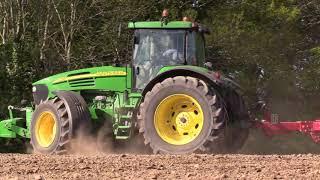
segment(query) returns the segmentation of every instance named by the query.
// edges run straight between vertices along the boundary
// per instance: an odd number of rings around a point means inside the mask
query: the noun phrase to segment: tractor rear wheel
[[[31,123],[31,143],[35,152],[43,154],[62,154],[67,152],[70,148],[70,141],[76,134],[81,128],[81,130],[88,128],[89,120],[89,112],[86,106],[83,105],[84,101],[81,96],[76,94],[72,92],[61,92],[60,96],[53,99],[42,102],[37,106],[32,118]]]
[[[250,118],[246,107],[243,98],[233,90],[226,95],[226,103],[228,111],[223,111],[220,118],[227,118],[228,120],[223,130],[219,135],[218,141],[213,141],[215,142],[210,143],[210,148],[212,153],[237,153],[243,146],[248,138],[249,134],[250,122],[249,123]]]
[[[249,128],[246,128],[240,127],[238,122],[228,125],[223,129],[221,133],[219,133],[217,141],[211,142],[209,145],[211,154],[212,153],[237,153],[244,145],[248,138],[249,134]]]
[[[223,128],[224,123],[222,118],[217,118],[221,112],[221,108],[217,104],[218,98],[213,90],[208,88],[207,84],[202,80],[191,77],[178,76],[173,78],[168,78],[157,84],[145,95],[143,103],[140,106],[140,110],[138,118],[139,131],[144,134],[145,144],[149,144],[155,154],[158,153],[179,154],[196,152],[200,150],[205,152],[210,149],[206,147],[209,141],[213,141],[218,137],[216,132],[221,128]]]
[[[239,151],[244,145],[248,138],[249,134],[249,128],[241,127],[240,122],[236,122],[229,126],[230,127],[225,128],[225,135],[224,133],[225,141],[225,151],[223,152],[230,153],[235,153]]]

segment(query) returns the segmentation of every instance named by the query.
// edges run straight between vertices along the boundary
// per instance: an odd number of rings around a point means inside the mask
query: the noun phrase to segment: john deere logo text
[[[126,76],[127,74],[126,72],[122,71],[109,71],[105,72],[99,72],[92,74],[88,74],[78,75],[74,76],[66,77],[59,78],[53,82],[55,84],[67,81],[75,80],[79,79],[88,78],[107,77],[114,76]]]

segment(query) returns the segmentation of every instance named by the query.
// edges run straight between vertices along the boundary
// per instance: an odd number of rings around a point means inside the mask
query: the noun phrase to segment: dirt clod
[[[40,175],[34,175],[34,180],[43,180],[42,176]]]

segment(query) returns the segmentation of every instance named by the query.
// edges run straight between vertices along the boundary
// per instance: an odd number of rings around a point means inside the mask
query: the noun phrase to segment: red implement
[[[265,115],[264,120],[260,121],[255,121],[255,127],[258,128],[262,129],[264,133],[268,136],[271,136],[285,134],[296,131],[296,132],[300,132],[311,136],[312,140],[316,143],[320,143],[320,119],[318,119],[311,121],[279,121],[278,119],[278,115],[267,113],[265,113]]]

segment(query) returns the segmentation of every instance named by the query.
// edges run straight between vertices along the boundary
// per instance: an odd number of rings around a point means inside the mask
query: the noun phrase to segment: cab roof
[[[161,28],[170,29],[189,29],[193,27],[192,22],[186,21],[170,21],[167,23],[166,23],[159,21],[146,21],[142,22],[129,22],[128,27],[128,28],[133,29],[163,29]]]

